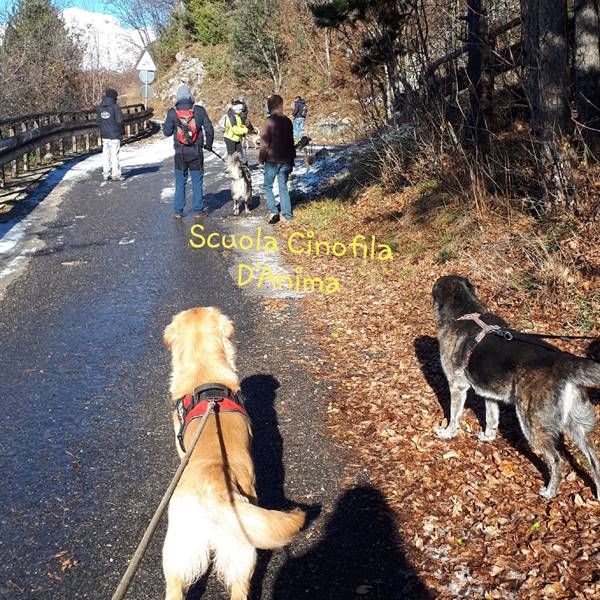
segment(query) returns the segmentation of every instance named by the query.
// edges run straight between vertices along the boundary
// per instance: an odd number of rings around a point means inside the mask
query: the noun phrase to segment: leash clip
[[[501,334],[502,338],[507,341],[512,341],[514,338],[513,334],[508,330],[505,330],[501,332]]]

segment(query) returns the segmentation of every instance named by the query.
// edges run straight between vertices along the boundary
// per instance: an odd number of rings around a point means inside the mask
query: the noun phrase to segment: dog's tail
[[[585,386],[600,386],[600,363],[593,360],[576,357],[573,357],[569,362],[567,371],[569,380],[578,385]]]
[[[242,537],[257,549],[272,549],[281,547],[287,544],[291,539],[302,527],[305,521],[305,513],[299,509],[295,509],[289,512],[263,509],[242,499],[236,499],[233,504],[229,503],[224,508],[224,519],[229,529],[233,531],[237,537]]]

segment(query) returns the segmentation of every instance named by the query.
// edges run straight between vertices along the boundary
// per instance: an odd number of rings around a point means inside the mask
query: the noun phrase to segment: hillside
[[[171,105],[177,88],[182,83],[189,85],[197,100],[206,106],[211,117],[216,122],[221,117],[231,99],[244,97],[249,107],[252,122],[258,125],[264,120],[263,109],[265,100],[272,92],[272,82],[262,77],[237,83],[232,79],[227,68],[227,47],[205,48],[198,44],[190,44],[180,49],[174,62],[168,68],[159,70],[152,103],[159,119]],[[299,64],[292,67],[280,92],[286,102],[286,110],[290,113],[295,96],[300,95],[308,101],[309,114],[306,124],[306,130],[316,143],[351,143],[364,131],[363,118],[357,98],[352,87],[343,81],[324,89],[319,82],[304,78],[306,65]],[[135,93],[136,89],[129,89],[130,93]]]
[[[109,15],[89,11],[75,7],[69,7],[64,10],[62,14],[69,31],[83,51],[82,65],[84,69],[104,69],[122,73],[134,67],[143,49],[143,39],[139,32],[133,29],[123,27],[117,18]]]

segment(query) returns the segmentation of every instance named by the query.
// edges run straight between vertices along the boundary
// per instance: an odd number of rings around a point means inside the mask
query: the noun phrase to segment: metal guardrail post
[[[34,159],[34,166],[37,167],[41,162],[41,151],[39,146],[35,148]],[[34,128],[39,128],[41,120],[37,119],[32,122],[34,123],[33,124]]]
[[[17,173],[17,161],[13,160],[11,164],[11,176],[16,179]],[[11,136],[15,136],[16,134],[15,128],[13,125],[9,130]]]
[[[28,172],[29,170],[28,157],[28,153],[27,152],[22,155],[22,164],[23,172]],[[21,131],[26,133],[27,129],[27,122],[22,122],[21,125]]]

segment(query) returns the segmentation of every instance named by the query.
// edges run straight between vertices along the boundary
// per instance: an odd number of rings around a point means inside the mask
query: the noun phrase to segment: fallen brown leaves
[[[439,365],[435,327],[431,312],[431,285],[438,276],[452,272],[465,274],[474,281],[482,298],[515,327],[561,332],[580,319],[578,300],[524,292],[506,283],[523,258],[524,249],[514,242],[515,231],[532,232],[525,218],[510,225],[498,218],[492,230],[463,215],[445,229],[456,236],[453,260],[440,263],[434,245],[419,241],[444,236],[442,223],[422,225],[412,219],[387,218],[405,210],[403,197],[388,198],[388,205],[367,195],[350,207],[328,233],[329,238],[350,239],[358,232],[369,234],[377,224],[377,232],[396,236],[398,258],[388,263],[321,257],[288,256],[289,260],[314,276],[335,276],[340,280],[342,293],[333,295],[311,294],[302,301],[327,362],[314,365],[317,376],[335,384],[328,401],[328,427],[342,446],[353,452],[355,468],[368,468],[373,484],[379,487],[396,513],[399,531],[416,572],[437,597],[500,598],[577,598],[589,600],[600,597],[600,504],[593,499],[583,459],[568,446],[581,468],[567,467],[559,497],[549,502],[538,496],[543,480],[510,409],[503,411],[500,436],[493,442],[480,442],[475,435],[482,429],[472,408],[480,413],[481,400],[469,403],[460,435],[448,442],[437,438],[433,429],[442,423],[448,400],[447,383]],[[300,228],[310,228],[310,207],[298,210]]]

